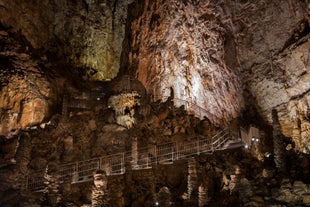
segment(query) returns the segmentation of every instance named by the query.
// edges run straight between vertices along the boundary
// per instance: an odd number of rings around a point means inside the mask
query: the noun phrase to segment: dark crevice
[[[294,30],[292,36],[288,39],[284,45],[284,46],[280,51],[280,53],[284,51],[285,49],[294,44],[298,42],[298,40],[299,40],[304,37],[308,34],[310,33],[310,28],[309,23],[305,18],[304,20],[300,22],[300,23]]]
[[[290,100],[290,101],[295,100],[299,100],[300,99],[310,92],[310,89],[306,90],[306,91],[302,93],[291,97]]]

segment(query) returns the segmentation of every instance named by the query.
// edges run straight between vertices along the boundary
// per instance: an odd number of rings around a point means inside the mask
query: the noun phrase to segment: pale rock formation
[[[155,100],[161,99],[165,101],[168,96],[191,103],[186,109],[202,119],[205,116],[214,123],[225,122],[240,115],[240,112],[243,106],[242,89],[238,75],[239,71],[237,67],[232,69],[224,62],[225,48],[225,35],[231,28],[229,22],[225,22],[223,18],[219,17],[220,13],[217,10],[216,5],[208,1],[191,1],[187,2],[172,0],[164,1],[146,1],[142,6],[141,16],[137,17],[132,23],[131,27],[132,31],[132,41],[131,45],[132,49],[129,55],[129,64],[133,67],[137,68],[136,75],[145,87],[148,92],[153,95]],[[211,113],[198,111],[196,105],[200,106]],[[177,106],[186,105],[186,103],[181,102],[176,104]],[[230,11],[225,11],[228,17]]]
[[[109,107],[113,108],[115,112],[116,121],[118,124],[127,128],[132,128],[135,123],[135,119],[134,116],[136,112],[135,113],[135,108],[139,106],[140,104],[140,95],[135,91],[134,91],[130,93],[123,93],[118,95],[114,95],[110,97],[108,101]]]

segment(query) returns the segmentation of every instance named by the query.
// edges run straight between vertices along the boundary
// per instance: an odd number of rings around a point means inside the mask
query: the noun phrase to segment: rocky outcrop
[[[12,33],[2,30],[0,33],[0,39],[1,43],[0,56],[1,61],[0,68],[1,89],[0,92],[0,134],[12,138],[10,132],[20,128],[24,129],[27,127],[40,124],[44,121],[51,115],[52,111],[56,105],[57,99],[57,86],[53,79],[53,74],[46,71],[44,58],[42,59],[35,59],[30,55],[31,51],[27,51],[28,46],[24,43],[17,40]]]
[[[237,50],[238,56],[242,70],[242,76],[246,87],[244,95],[247,100],[247,107],[255,107],[266,122],[272,124],[272,109],[278,110],[279,121],[281,125],[281,133],[289,137],[293,137],[297,150],[306,152],[309,145],[306,137],[301,142],[300,121],[300,116],[306,117],[302,122],[308,122],[309,100],[309,51],[305,48],[309,48],[309,12],[307,2],[297,1],[278,1],[277,3],[265,1],[243,2],[233,2],[230,7],[234,9],[233,23],[235,39],[237,43]]]

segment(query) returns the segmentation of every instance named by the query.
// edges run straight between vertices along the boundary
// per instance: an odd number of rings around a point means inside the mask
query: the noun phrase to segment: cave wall
[[[242,86],[239,78],[240,68],[235,64],[228,65],[225,61],[225,50],[235,50],[235,48],[225,43],[232,30],[232,26],[230,21],[231,11],[224,5],[218,5],[217,3],[206,1],[184,1],[171,0],[167,1],[144,1],[143,4],[136,3],[135,9],[140,10],[140,15],[135,18],[132,22],[131,27],[132,32],[131,51],[129,54],[129,65],[136,70],[136,75],[146,88],[149,93],[152,94],[155,100],[161,99],[165,100],[169,96],[195,104],[188,106],[188,110],[202,118],[205,116],[214,123],[226,122],[240,115],[240,112],[243,107]],[[201,112],[193,105],[198,105],[211,113],[198,114]],[[178,106],[185,104],[183,103],[175,103]],[[231,38],[229,41],[235,41]],[[235,58],[234,62],[238,62]]]
[[[178,106],[185,104],[187,111],[201,118],[208,118],[213,124],[220,125],[242,115],[244,109],[254,108],[259,114],[252,114],[253,123],[256,116],[260,116],[271,125],[271,110],[277,109],[282,132],[285,136],[294,137],[295,142],[303,142],[308,151],[309,129],[309,52],[309,4],[305,1],[295,0],[289,1],[279,0],[271,2],[266,0],[256,1],[178,1],[174,0],[162,1],[130,1],[86,0],[77,2],[48,0],[37,3],[23,0],[18,2],[5,0],[0,0],[1,27],[9,29],[13,33],[18,33],[26,38],[22,41],[30,43],[17,50],[20,55],[15,54],[14,67],[34,76],[42,68],[37,64],[36,70],[32,70],[30,65],[21,67],[16,65],[26,64],[21,54],[35,55],[42,61],[53,61],[49,58],[58,58],[69,63],[68,71],[74,71],[86,80],[103,80],[116,78],[121,68],[136,78],[142,83],[154,100],[166,100],[168,95],[181,100],[174,103]],[[25,108],[29,107],[30,114],[35,114],[39,110],[43,114],[33,116],[36,120],[20,121],[26,97],[21,96],[14,101],[17,96],[8,91],[17,91],[16,94],[25,93],[14,83],[23,79],[14,79],[12,74],[5,75],[2,82],[11,82],[1,91],[2,103],[2,128],[6,124],[5,134],[21,125],[24,127],[39,123],[49,117],[52,107],[57,106],[55,102],[59,101],[59,94],[52,88],[63,87],[62,83],[57,85],[50,80],[46,80],[42,72],[42,89],[28,87],[28,90],[38,94]],[[38,109],[37,98],[51,90],[53,91]],[[2,42],[1,51],[8,59],[8,53],[11,49]],[[1,33],[1,39],[5,40],[9,34]],[[184,100],[193,103],[187,106]],[[207,110],[202,112],[197,105]],[[3,64],[3,70],[9,69]],[[21,59],[17,64],[16,59]]]
[[[47,0],[38,2],[25,0],[19,1],[0,0],[0,14],[1,24],[7,27],[13,27],[14,31],[22,33],[30,43],[32,47],[42,52],[51,51],[54,58],[64,60],[77,70],[76,72],[85,79],[90,80],[102,80],[115,78],[119,70],[123,39],[125,35],[125,27],[127,16],[127,5],[130,1],[89,0],[77,1],[69,1]]]
[[[297,150],[309,152],[309,108],[310,104],[309,99],[309,49],[309,8],[305,1],[280,1],[276,2],[264,1],[256,2],[239,1],[230,4],[234,11],[233,19],[234,31],[234,35],[237,47],[237,52],[240,65],[242,69],[242,78],[244,86],[244,97],[247,101],[246,108],[250,108],[255,107],[259,114],[268,124],[272,123],[271,111],[274,109],[277,111],[282,133],[288,137],[293,137]],[[252,116],[252,123],[258,122],[254,116]]]

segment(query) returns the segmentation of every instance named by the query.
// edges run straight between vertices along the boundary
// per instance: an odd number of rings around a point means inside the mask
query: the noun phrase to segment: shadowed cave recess
[[[0,0],[0,206],[9,207],[70,207],[152,207],[209,206],[213,207],[252,206],[265,207],[310,206],[310,3],[306,0],[230,0],[78,0],[46,0],[38,2],[25,0]]]

